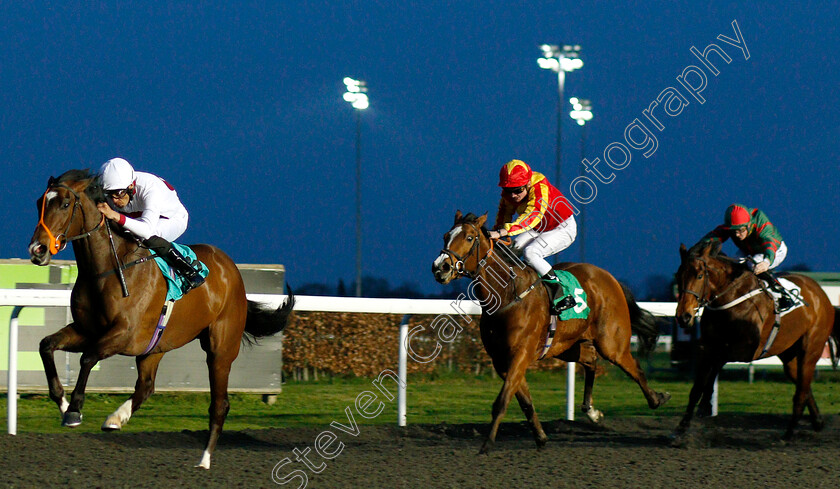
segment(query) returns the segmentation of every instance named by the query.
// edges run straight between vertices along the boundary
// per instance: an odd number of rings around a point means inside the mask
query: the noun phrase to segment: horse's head
[[[95,219],[101,222],[101,216],[94,203],[104,201],[104,194],[96,176],[85,170],[71,170],[56,178],[50,177],[46,191],[36,202],[39,215],[39,220],[29,246],[30,261],[38,265],[48,265],[52,256],[62,250],[69,241],[87,235],[85,222],[91,219]]]
[[[720,250],[720,243],[709,243],[686,249],[685,245],[680,245],[681,263],[676,275],[676,279],[679,290],[679,300],[675,314],[678,324],[685,328],[692,325],[699,309],[709,304],[713,298],[716,290],[728,280],[731,268],[717,257]]]
[[[441,253],[434,261],[432,269],[436,281],[442,284],[446,284],[463,275],[473,277],[477,273],[481,256],[481,250],[489,250],[489,239],[483,226],[487,218],[486,214],[478,217],[471,213],[463,216],[459,209],[455,215],[454,226],[443,236],[444,246]]]

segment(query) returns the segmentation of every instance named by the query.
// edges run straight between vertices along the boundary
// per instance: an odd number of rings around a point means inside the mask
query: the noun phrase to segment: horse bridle
[[[695,311],[694,316],[696,317],[703,308],[711,305],[719,298],[723,296],[728,292],[735,287],[744,275],[742,275],[731,281],[730,284],[719,293],[714,295],[711,294],[711,287],[709,283],[709,266],[705,259],[697,258],[703,265],[703,271],[704,277],[703,282],[703,286],[699,294],[693,290],[680,288],[680,294],[686,293],[695,297],[698,301],[698,305]],[[708,298],[704,299],[706,292],[708,288]]]
[[[51,182],[42,197],[42,201],[39,225],[44,228],[50,240],[48,248],[50,254],[54,255],[64,249],[69,242],[89,237],[94,232],[104,223],[105,219],[104,214],[98,224],[90,230],[75,236],[67,237],[67,234],[74,220],[78,208],[80,212],[80,215],[84,216],[80,197],[78,193],[69,187],[63,184],[54,184]],[[71,214],[64,232],[54,235],[44,221],[45,209],[47,199],[46,197],[48,193],[57,188],[62,188],[66,189],[74,196],[75,200]],[[63,236],[64,244],[60,244]]]
[[[441,252],[449,255],[451,259],[453,259],[456,273],[460,276],[465,276],[473,280],[477,275],[479,271],[481,260],[478,259],[478,254],[480,254],[480,231],[476,225],[471,223],[465,223],[470,225],[476,233],[476,238],[472,245],[465,255],[464,257],[447,248],[442,249]],[[479,251],[476,254],[476,266],[475,270],[471,271],[466,270],[465,261],[477,250]]]

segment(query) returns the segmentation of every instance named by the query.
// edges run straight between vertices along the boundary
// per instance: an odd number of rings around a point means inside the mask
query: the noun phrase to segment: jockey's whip
[[[119,278],[120,284],[122,289],[123,297],[128,297],[129,294],[123,271],[124,267],[122,262],[119,258],[116,250],[110,225],[110,220],[106,219],[106,226],[108,231],[108,235],[111,249],[114,257],[117,263],[117,274]]]

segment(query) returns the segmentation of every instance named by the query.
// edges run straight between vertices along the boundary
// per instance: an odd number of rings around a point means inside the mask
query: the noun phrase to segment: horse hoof
[[[600,423],[604,419],[604,415],[602,411],[592,408],[585,413],[588,419],[592,422],[596,424]]]
[[[686,444],[684,433],[677,430],[669,436],[670,440],[670,446],[673,448],[685,448]]]
[[[546,445],[548,440],[547,436],[545,436],[535,439],[536,443],[537,450],[543,450]]]
[[[121,425],[118,419],[114,419],[113,417],[108,417],[102,425],[101,428],[102,431],[117,431],[121,429]]]
[[[79,412],[73,412],[69,411],[64,413],[62,422],[62,426],[67,427],[74,427],[79,426],[82,422],[82,414]]]
[[[479,449],[479,454],[482,455],[487,454],[493,446],[493,442],[487,440],[482,446],[480,450]]]

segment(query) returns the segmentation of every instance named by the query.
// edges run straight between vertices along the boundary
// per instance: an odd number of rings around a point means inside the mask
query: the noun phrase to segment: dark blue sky
[[[585,67],[567,76],[566,95],[592,99],[595,117],[588,127],[588,156],[601,158],[610,142],[624,142],[624,129],[669,86],[680,89],[690,103],[675,118],[659,114],[665,130],[655,132],[659,147],[648,159],[634,149],[630,164],[609,184],[599,184],[597,198],[586,206],[587,259],[644,291],[646,275],[671,275],[678,265],[680,241],[690,244],[721,221],[724,208],[733,201],[762,208],[779,227],[790,249],[786,264],[805,263],[815,270],[840,270],[837,209],[840,147],[838,10],[831,2],[712,2],[708,5],[645,2],[644,6],[616,6],[614,2],[432,2],[235,2],[102,4],[3,2],[0,38],[0,150],[6,197],[0,201],[0,258],[23,257],[37,219],[34,203],[50,177],[71,168],[95,167],[115,155],[128,159],[137,169],[157,173],[174,184],[191,213],[191,224],[182,241],[215,243],[240,263],[283,263],[291,283],[353,281],[355,274],[355,127],[353,110],[342,99],[345,75],[367,80],[372,107],[363,113],[363,273],[388,278],[391,284],[412,283],[425,292],[440,291],[429,270],[456,210],[496,213],[498,167],[512,158],[522,159],[554,179],[556,76],[538,68],[539,43],[580,43]],[[716,63],[721,74],[709,77],[702,106],[675,80],[686,66],[700,64],[690,51],[716,42],[733,60]],[[579,172],[580,129],[567,117],[564,123],[564,179],[557,186],[568,195],[570,178]],[[734,38],[731,21],[737,20],[751,57],[716,39],[720,33]],[[576,261],[579,251],[575,245],[561,256]]]

